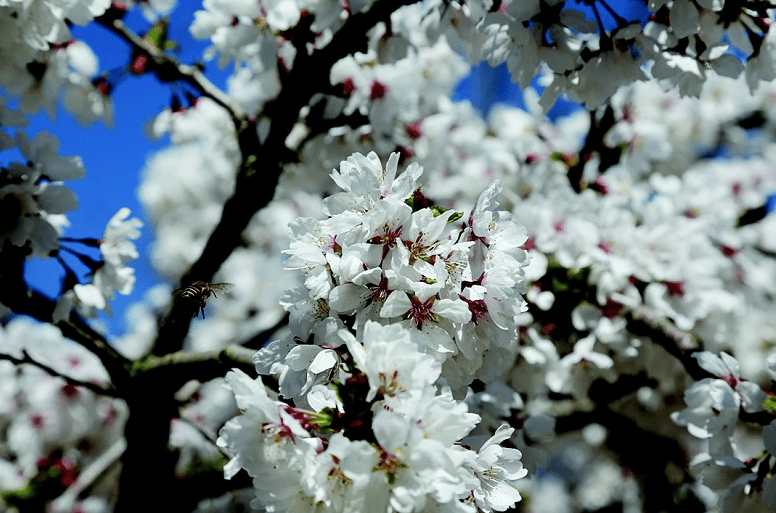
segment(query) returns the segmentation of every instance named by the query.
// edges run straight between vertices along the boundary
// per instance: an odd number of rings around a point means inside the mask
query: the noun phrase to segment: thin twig
[[[179,80],[188,83],[203,95],[211,99],[226,109],[230,114],[239,130],[244,122],[246,115],[239,103],[221,90],[206,77],[198,67],[181,63],[177,59],[158,48],[150,42],[137,34],[126,26],[122,20],[98,18],[97,21],[102,25],[115,33],[134,47],[148,55],[153,63],[153,69],[162,80],[167,81]]]
[[[52,317],[57,303],[38,291],[28,288],[25,282],[20,279],[6,283],[8,280],[0,279],[0,302],[18,314],[26,315],[41,322],[56,325],[65,337],[74,341],[96,355],[110,376],[111,382],[119,389],[129,376],[128,371],[129,360],[112,347],[105,338],[88,325],[83,319],[72,313],[68,319],[55,323]],[[8,251],[4,248],[3,255]],[[24,276],[20,271],[19,276]]]
[[[71,509],[81,493],[94,485],[98,478],[106,473],[111,467],[117,463],[126,449],[126,442],[123,438],[119,438],[104,452],[88,466],[82,470],[74,483],[68,487],[64,493],[51,504],[57,506],[55,509],[59,511],[66,511]]]

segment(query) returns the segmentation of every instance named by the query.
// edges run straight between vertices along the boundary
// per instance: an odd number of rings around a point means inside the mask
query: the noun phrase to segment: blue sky
[[[25,131],[32,137],[41,130],[49,130],[60,139],[60,155],[80,155],[86,169],[86,179],[68,182],[67,186],[78,196],[79,208],[67,214],[71,224],[64,235],[68,237],[100,237],[109,219],[123,206],[130,207],[133,216],[143,219],[146,225],[137,244],[141,257],[134,265],[138,280],[134,292],[128,296],[118,295],[112,305],[114,317],[101,316],[114,334],[123,332],[123,311],[129,303],[139,300],[145,291],[160,280],[149,263],[148,254],[152,233],[136,194],[145,162],[155,152],[169,144],[168,140],[152,141],[144,134],[145,125],[158,113],[169,106],[171,91],[170,85],[160,84],[154,77],[125,75],[112,92],[114,103],[114,123],[110,128],[99,122],[85,128],[78,124],[73,116],[61,108],[53,121],[44,113],[34,116]],[[101,71],[119,69],[127,64],[128,45],[105,29],[94,24],[86,28],[73,27],[74,38],[85,40],[98,55]],[[194,12],[202,2],[182,1],[170,26],[170,38],[178,42],[181,50],[177,53],[182,62],[193,63],[208,43],[193,40],[187,31]],[[63,270],[55,259],[34,259],[27,265],[26,278],[36,288],[51,296],[58,294]],[[128,26],[141,33],[148,29],[148,23],[137,10],[124,19]],[[220,86],[224,87],[225,75],[212,64],[209,77]],[[67,261],[81,277],[87,270],[73,257],[65,255]],[[76,250],[86,249],[76,244],[68,244]],[[97,257],[95,249],[86,254]]]
[[[54,121],[44,114],[35,115],[26,131],[32,136],[42,130],[49,130],[60,138],[60,155],[78,155],[82,157],[86,170],[86,179],[67,183],[78,197],[80,208],[68,214],[71,225],[64,235],[68,237],[100,237],[107,222],[120,207],[128,206],[134,215],[147,223],[137,243],[141,258],[135,263],[137,282],[134,292],[128,296],[118,295],[112,305],[114,316],[100,316],[113,334],[123,333],[123,313],[127,305],[140,299],[146,290],[160,281],[149,262],[148,253],[152,238],[151,230],[136,195],[145,161],[155,152],[169,144],[166,140],[152,141],[144,134],[144,126],[158,113],[169,106],[172,91],[168,85],[158,83],[154,77],[126,75],[113,91],[115,116],[112,128],[99,123],[86,128],[80,126],[70,114],[60,108]],[[455,99],[468,99],[485,114],[495,101],[521,105],[522,94],[516,84],[511,83],[504,67],[492,71],[485,63],[473,68],[472,74],[461,82],[455,94]],[[73,27],[74,37],[85,40],[98,55],[101,71],[119,69],[127,64],[128,45],[102,27],[94,25],[87,28]],[[179,44],[178,58],[183,62],[194,63],[208,43],[193,40],[188,32],[194,11],[201,7],[201,1],[181,1],[170,23],[170,38]],[[53,259],[35,259],[28,264],[25,278],[36,288],[51,296],[59,292],[62,267]],[[136,10],[125,19],[128,26],[141,33],[148,29],[148,23]],[[225,74],[217,69],[214,63],[208,63],[207,74],[217,85],[224,87]],[[86,270],[74,257],[66,256],[66,260],[82,277]],[[564,103],[553,114],[560,115],[572,105]],[[583,8],[572,1],[568,1],[570,7]],[[84,249],[71,244],[73,248]]]

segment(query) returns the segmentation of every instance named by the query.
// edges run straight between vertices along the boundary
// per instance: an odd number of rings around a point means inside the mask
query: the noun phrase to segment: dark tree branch
[[[615,125],[616,121],[611,104],[607,103],[600,120],[597,119],[595,111],[590,111],[590,126],[585,140],[583,146],[579,152],[579,156],[576,162],[569,169],[567,175],[572,189],[577,193],[581,192],[583,184],[582,181],[584,168],[587,162],[597,153],[599,153],[601,162],[598,171],[603,172],[616,162],[619,162],[620,150],[615,150],[615,155],[610,155],[611,151],[605,144],[604,139],[609,130]]]
[[[24,262],[27,256],[27,250],[6,243],[0,255],[0,302],[16,313],[25,315],[44,323],[55,324],[61,331],[64,336],[79,344],[97,356],[108,373],[113,384],[117,387],[117,391],[121,391],[121,385],[127,382],[129,361],[111,346],[106,339],[92,328],[82,319],[73,312],[67,320],[53,323],[53,314],[56,306],[56,302],[37,291],[29,289],[23,278]]]
[[[16,365],[29,364],[37,367],[43,370],[47,373],[52,376],[63,378],[66,382],[92,391],[97,394],[115,397],[120,397],[115,387],[111,383],[104,387],[92,382],[85,382],[68,376],[34,359],[28,354],[26,350],[22,350],[22,358],[17,358],[11,355],[5,354],[0,354],[0,360],[4,360],[9,361]]]
[[[696,381],[711,376],[708,372],[701,368],[692,354],[701,348],[697,339],[689,333],[680,330],[669,321],[656,316],[648,308],[639,308],[634,311],[630,311],[625,314],[627,330],[632,334],[647,337],[653,342],[662,347],[670,354],[679,360],[690,377]]]
[[[741,227],[759,222],[765,218],[769,212],[768,212],[767,204],[761,206],[748,209],[741,214],[738,219],[737,223],[737,227]]]
[[[222,350],[198,353],[179,352],[158,357],[150,356],[135,363],[132,372],[132,386],[125,398],[130,412],[125,431],[127,449],[122,458],[122,472],[120,480],[121,493],[115,509],[116,513],[135,512],[152,497],[155,509],[162,511],[192,511],[199,499],[218,490],[226,491],[236,484],[224,481],[222,473],[211,483],[215,473],[204,476],[182,478],[174,475],[178,454],[169,448],[170,422],[179,417],[178,404],[173,394],[191,378],[203,381],[222,376],[232,367],[239,367],[253,374],[255,370],[251,361],[253,350],[236,346],[231,346]],[[154,454],[153,461],[148,458],[148,454]],[[195,495],[191,490],[199,490]]]
[[[598,405],[607,405],[638,391],[642,387],[656,388],[658,384],[654,378],[651,378],[644,372],[637,375],[622,374],[615,383],[609,383],[605,380],[600,378],[595,380],[591,385],[588,391],[588,396],[592,403]]]
[[[253,216],[271,201],[284,165],[297,160],[297,154],[286,147],[285,141],[298,119],[300,110],[307,105],[314,94],[329,89],[329,72],[335,63],[356,50],[361,42],[366,40],[367,32],[379,22],[388,20],[391,14],[402,6],[415,3],[419,0],[379,0],[369,11],[352,15],[326,46],[309,54],[303,53],[298,54],[277,98],[266,106],[262,116],[273,120],[266,140],[260,143],[254,124],[244,124],[238,130],[238,139],[243,158],[237,177],[235,191],[225,204],[220,221],[212,233],[199,258],[181,278],[181,283],[190,283],[199,280],[210,281],[222,264],[235,249],[243,243],[241,235]],[[183,313],[182,301],[176,297],[170,314],[163,321],[152,352],[157,356],[179,350],[187,333],[191,318]]]
[[[140,36],[127,27],[121,19],[110,19],[102,17],[95,20],[100,24],[116,34],[130,44],[133,48],[142,52],[151,58],[151,69],[161,81],[166,82],[182,81],[190,85],[201,94],[211,99],[226,109],[230,114],[238,130],[245,121],[246,117],[241,105],[222,91],[207,78],[198,67],[181,63],[175,58],[155,46],[149,41]]]
[[[309,133],[299,145],[300,148],[313,139],[318,136],[326,133],[333,128],[346,126],[355,129],[369,124],[369,117],[365,115],[357,112],[349,115],[341,114],[333,118],[325,118],[321,117],[313,119],[309,116],[305,122],[309,128]]]
[[[167,386],[177,389],[192,379],[196,379],[202,382],[224,376],[231,368],[238,368],[250,374],[255,374],[255,367],[251,359],[256,350],[236,345],[231,345],[223,349],[203,352],[192,352],[182,351],[161,356],[149,356],[135,363],[133,369],[133,375],[154,381],[164,381]]]

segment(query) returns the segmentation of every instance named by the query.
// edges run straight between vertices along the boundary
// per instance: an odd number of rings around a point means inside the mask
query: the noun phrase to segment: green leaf
[[[775,413],[776,411],[776,397],[772,396],[768,396],[763,402],[762,404],[766,411],[770,412],[771,413]]]

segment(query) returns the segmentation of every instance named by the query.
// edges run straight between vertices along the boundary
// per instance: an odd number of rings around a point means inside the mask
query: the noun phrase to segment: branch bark
[[[181,278],[181,283],[191,283],[198,280],[211,281],[213,276],[234,249],[242,244],[241,235],[253,216],[271,201],[284,165],[297,160],[297,154],[286,147],[285,141],[298,118],[300,110],[307,105],[314,94],[329,89],[329,70],[339,60],[352,53],[367,36],[367,32],[380,21],[387,21],[392,13],[402,6],[415,3],[419,0],[382,0],[375,3],[369,11],[352,15],[326,46],[309,54],[299,53],[278,97],[266,107],[262,115],[273,121],[265,141],[260,142],[254,124],[242,124],[238,130],[238,138],[243,157],[233,196],[225,203],[221,219],[211,235],[199,258]],[[181,299],[177,297],[170,312],[161,325],[152,353],[156,356],[178,351],[189,329],[190,317],[184,314]]]
[[[151,70],[156,73],[159,79],[164,82],[182,81],[187,83],[203,95],[211,99],[226,109],[230,114],[239,130],[246,119],[244,111],[238,103],[212,83],[202,72],[199,67],[181,63],[177,59],[158,48],[150,42],[134,32],[125,25],[122,20],[109,18],[97,18],[97,22],[120,37],[138,50],[149,56],[151,60]]]
[[[161,66],[171,66],[172,76],[184,80],[194,80],[197,88],[229,110],[235,122],[242,159],[233,196],[225,203],[220,222],[215,228],[199,258],[181,278],[183,285],[199,280],[209,281],[227,258],[242,242],[241,235],[253,216],[271,201],[284,165],[297,159],[297,154],[285,147],[285,141],[302,109],[315,93],[329,89],[329,70],[340,59],[355,51],[356,42],[365,40],[367,32],[379,22],[388,20],[393,11],[419,0],[380,0],[367,12],[353,15],[334,36],[327,46],[308,54],[300,51],[278,97],[261,114],[271,119],[272,123],[266,140],[260,141],[255,124],[218,92],[209,90],[209,85],[193,70],[185,67],[126,31],[122,24],[113,22],[112,27],[135,46],[145,52]],[[243,355],[227,352],[217,356],[217,367],[208,361],[213,355],[186,355],[179,353],[189,329],[192,316],[178,296],[169,313],[162,322],[150,357],[132,367],[132,386],[126,398],[130,413],[125,432],[127,448],[122,459],[121,489],[115,513],[135,512],[147,508],[150,499],[158,510],[181,511],[181,498],[170,492],[181,485],[174,475],[176,456],[168,447],[170,420],[177,416],[177,407],[172,398],[177,387],[192,377],[202,379],[215,374],[224,375],[223,363],[247,365]]]
[[[120,390],[122,384],[126,383],[129,376],[128,367],[129,361],[111,346],[104,338],[73,312],[67,320],[54,323],[53,318],[56,302],[39,292],[28,288],[24,278],[24,263],[27,256],[26,248],[18,248],[6,243],[0,254],[0,302],[17,314],[26,315],[41,322],[56,325],[64,336],[79,344],[96,355],[108,373],[113,384]]]
[[[111,383],[103,387],[91,382],[82,381],[63,374],[49,366],[32,358],[26,350],[22,350],[22,358],[18,358],[8,354],[0,354],[0,360],[10,361],[15,365],[29,364],[37,367],[43,370],[52,376],[63,378],[66,382],[92,391],[98,394],[113,397],[120,397],[115,387]]]

